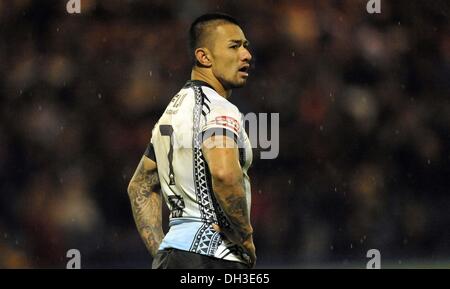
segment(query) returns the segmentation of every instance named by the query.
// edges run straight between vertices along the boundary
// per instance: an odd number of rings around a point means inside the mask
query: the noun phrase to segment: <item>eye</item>
[[[231,44],[230,48],[235,49],[236,49],[240,46],[236,44],[232,45]]]

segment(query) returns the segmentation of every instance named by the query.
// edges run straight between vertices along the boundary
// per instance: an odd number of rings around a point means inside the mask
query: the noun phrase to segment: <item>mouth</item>
[[[247,77],[249,75],[248,70],[249,72],[250,65],[245,65],[238,69],[238,70],[240,73]]]

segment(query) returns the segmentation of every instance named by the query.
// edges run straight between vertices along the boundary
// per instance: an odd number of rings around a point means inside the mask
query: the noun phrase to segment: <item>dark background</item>
[[[151,260],[134,226],[126,189],[133,172],[150,138],[151,129],[170,99],[190,77],[190,58],[187,51],[187,31],[191,22],[202,13],[214,11],[227,12],[239,19],[252,46],[253,66],[247,87],[234,92],[231,100],[244,112],[280,112],[280,154],[275,160],[260,160],[258,148],[251,171],[253,200],[252,217],[260,268],[365,267],[367,250],[375,248],[381,251],[382,266],[403,267],[450,266],[450,199],[449,192],[450,62],[449,1],[381,1],[382,14],[367,14],[365,0],[331,1],[158,1],[81,0],[81,14],[68,15],[65,1],[1,0],[0,9],[0,268],[66,268],[66,250],[75,248],[81,251],[83,268],[149,268]]]

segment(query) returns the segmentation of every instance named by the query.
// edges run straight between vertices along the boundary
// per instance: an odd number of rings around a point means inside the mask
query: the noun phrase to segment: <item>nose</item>
[[[244,62],[250,62],[252,58],[252,56],[250,52],[247,48],[243,47],[241,48],[243,48],[241,56],[241,60]]]

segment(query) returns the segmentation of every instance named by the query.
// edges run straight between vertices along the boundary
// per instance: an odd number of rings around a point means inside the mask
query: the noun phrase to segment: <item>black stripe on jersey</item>
[[[202,141],[204,141],[210,137],[215,136],[226,136],[231,138],[236,142],[234,143],[238,144],[238,137],[234,132],[229,129],[223,128],[210,128],[202,132],[200,136]]]
[[[205,113],[208,114],[211,110],[209,106],[205,103],[203,103],[203,106],[208,109],[208,112]],[[202,112],[205,112],[203,109]]]
[[[239,156],[239,162],[242,168],[244,166],[245,162],[245,153],[244,144],[238,136],[232,131],[228,129],[224,128],[211,128],[206,130],[201,133],[201,140],[204,141],[208,138],[214,136],[226,136],[231,137],[235,141],[238,146]]]
[[[210,224],[213,223],[217,223],[217,218],[213,203],[211,196],[212,189],[207,180],[207,169],[206,162],[203,156],[201,148],[201,139],[199,138],[200,132],[201,115],[203,107],[204,99],[201,87],[195,85],[191,87],[194,91],[195,101],[193,112],[193,161],[194,173],[193,177],[195,186],[196,200],[198,205],[202,220],[204,224],[197,232],[193,242],[190,248],[190,251],[206,255],[214,255],[219,243],[212,241],[218,238],[217,232],[213,231]]]
[[[154,148],[152,143],[150,142],[147,147],[144,153],[145,156],[149,158],[155,162],[156,162],[156,158]]]
[[[210,104],[211,102],[204,92],[203,91],[202,89],[201,91],[203,99],[203,105],[207,106],[209,110],[209,106],[206,104],[205,100],[209,102]],[[209,87],[214,90],[211,86],[207,85],[205,86]]]
[[[210,109],[209,105],[207,105],[205,101],[206,99],[209,103],[210,102],[206,95],[204,93],[202,89],[200,89],[202,98],[202,115],[206,117],[206,115],[210,113],[211,109]],[[205,107],[208,111],[204,110]]]
[[[200,86],[193,86],[195,97],[195,104],[193,112],[193,150],[194,180],[195,190],[197,197],[197,201],[201,215],[202,220],[207,223],[211,223],[216,221],[215,213],[211,203],[210,191],[211,189],[207,186],[205,162],[203,158],[201,147],[202,143],[199,137],[201,118],[201,113],[203,106],[203,97]]]

